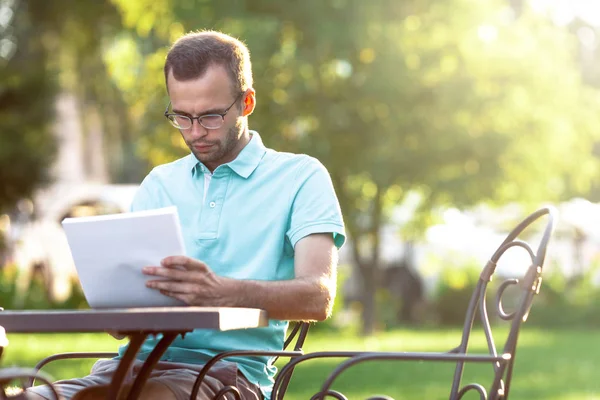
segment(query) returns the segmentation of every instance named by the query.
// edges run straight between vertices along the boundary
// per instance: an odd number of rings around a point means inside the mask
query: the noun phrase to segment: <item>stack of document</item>
[[[151,307],[184,305],[180,301],[161,294],[158,290],[146,288],[145,281],[158,278],[145,275],[140,270],[146,266],[159,266],[162,259],[168,256],[185,255],[184,243],[176,207],[169,207],[154,210],[88,217],[67,218],[62,222],[83,291],[89,305],[94,308]]]

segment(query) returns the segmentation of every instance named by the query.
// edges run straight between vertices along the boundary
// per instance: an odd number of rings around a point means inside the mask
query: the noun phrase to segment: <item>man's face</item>
[[[230,108],[224,118],[223,125],[217,129],[207,129],[194,120],[191,128],[180,131],[185,142],[195,156],[199,160],[212,171],[220,165],[234,160],[247,142],[247,138],[244,134],[244,124],[242,104],[242,98],[232,93],[232,83],[225,69],[220,66],[211,66],[202,77],[187,81],[177,81],[170,71],[167,82],[173,113],[196,117],[208,114],[222,114],[234,101],[237,97],[238,101]]]

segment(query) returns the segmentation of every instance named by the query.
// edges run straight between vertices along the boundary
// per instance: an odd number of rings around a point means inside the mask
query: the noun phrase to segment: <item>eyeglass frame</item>
[[[224,123],[224,119],[229,110],[236,104],[247,91],[242,91],[236,98],[230,106],[225,109],[223,113],[215,113],[205,114],[195,117],[188,115],[181,114],[177,113],[168,113],[169,109],[172,105],[170,100],[165,110],[164,115],[175,128],[185,130],[193,128],[194,120],[197,120],[198,124],[207,129],[211,130],[218,129],[222,127]],[[221,124],[217,127],[206,127],[203,123],[202,125],[201,119],[210,116],[214,117],[219,115],[221,118]],[[187,128],[178,127],[173,124],[173,120],[171,120],[170,116],[175,116],[184,117],[190,120],[191,125]]]

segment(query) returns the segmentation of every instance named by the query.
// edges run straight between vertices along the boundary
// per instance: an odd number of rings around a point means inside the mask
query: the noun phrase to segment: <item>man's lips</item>
[[[201,151],[205,151],[209,149],[214,145],[212,144],[194,144],[193,146],[195,150]]]

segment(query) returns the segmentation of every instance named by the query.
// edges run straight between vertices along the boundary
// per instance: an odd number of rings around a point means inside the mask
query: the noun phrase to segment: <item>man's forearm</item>
[[[226,293],[222,298],[224,306],[245,307],[253,307],[266,310],[270,318],[274,319],[287,320],[322,321],[330,315],[335,295],[335,281],[329,278],[324,277],[320,278],[299,278],[283,281],[268,281],[225,279]]]

